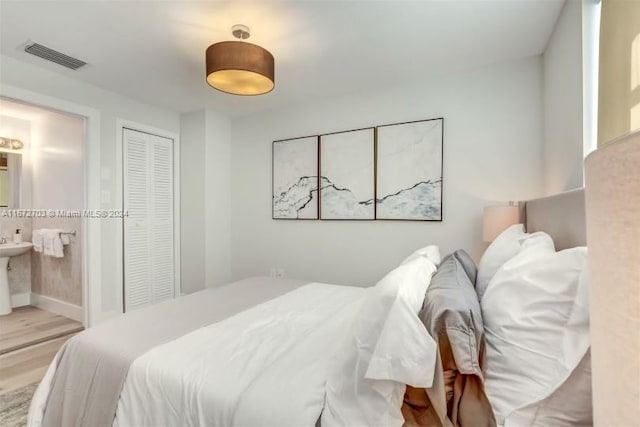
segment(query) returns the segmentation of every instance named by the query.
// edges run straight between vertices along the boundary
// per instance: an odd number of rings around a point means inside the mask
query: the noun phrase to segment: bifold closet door
[[[124,209],[127,214],[124,218],[124,305],[125,311],[174,297],[175,290],[174,281],[174,194],[173,140],[129,129],[123,129],[123,183]]]

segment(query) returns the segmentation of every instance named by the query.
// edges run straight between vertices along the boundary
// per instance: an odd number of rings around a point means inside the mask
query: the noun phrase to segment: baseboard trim
[[[31,304],[31,295],[30,291],[25,293],[15,294],[11,295],[11,307],[14,308],[20,307],[27,306]]]
[[[83,311],[82,307],[66,302],[34,293],[31,293],[30,299],[33,306],[68,318],[79,322],[83,322]]]

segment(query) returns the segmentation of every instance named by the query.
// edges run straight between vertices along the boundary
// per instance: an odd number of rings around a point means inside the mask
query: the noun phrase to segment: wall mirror
[[[9,152],[0,152],[0,209],[16,209],[20,208],[20,204],[22,165],[22,154]]]

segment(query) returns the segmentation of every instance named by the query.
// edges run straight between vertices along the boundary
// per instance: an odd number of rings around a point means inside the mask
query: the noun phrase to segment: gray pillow
[[[464,249],[459,249],[454,252],[450,255],[457,259],[464,269],[472,284],[475,286],[477,274],[477,267],[474,261],[471,257]]]
[[[433,338],[437,340],[444,334],[449,341],[457,369],[463,374],[482,376],[480,361],[482,357],[480,352],[484,350],[484,332],[480,306],[474,286],[463,265],[456,256],[451,255],[443,259],[438,269],[434,275],[425,296],[423,307],[419,314],[421,320]]]

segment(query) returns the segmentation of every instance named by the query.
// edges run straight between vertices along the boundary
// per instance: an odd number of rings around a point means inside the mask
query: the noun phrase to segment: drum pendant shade
[[[208,84],[216,89],[230,94],[241,95],[260,95],[272,91],[275,85],[274,72],[274,58],[272,54],[262,47],[242,41],[225,41],[210,45],[206,51],[206,79]]]

